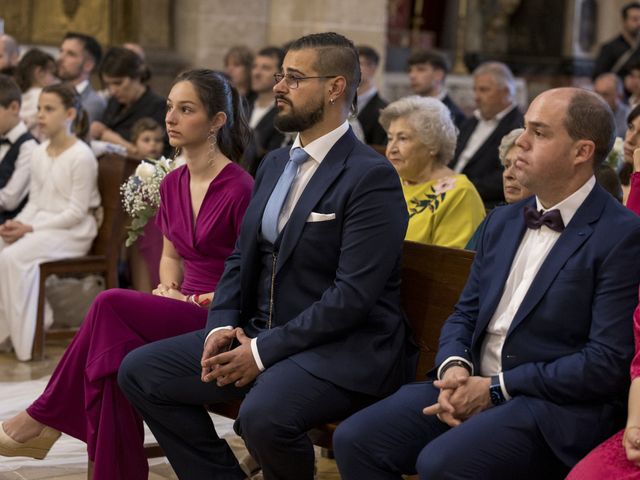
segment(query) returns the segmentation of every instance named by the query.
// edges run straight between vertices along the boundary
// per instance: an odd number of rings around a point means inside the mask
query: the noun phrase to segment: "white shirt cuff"
[[[262,362],[258,351],[257,344],[257,338],[252,338],[250,342],[250,345],[251,349],[254,359],[255,362],[261,372],[265,370],[265,368]]]
[[[462,357],[456,356],[450,356],[444,361],[438,369],[437,372],[437,376],[438,380],[441,380],[441,373],[444,367],[450,362],[454,360],[458,360],[463,362],[469,366],[470,370],[470,375],[473,376],[474,371],[473,366],[468,360]]]
[[[507,402],[511,399],[511,398],[507,390],[505,385],[503,371],[498,374],[502,392]]]
[[[232,330],[233,327],[229,326],[224,326],[222,327],[218,327],[213,329],[209,332],[205,338],[204,343],[206,343],[209,337],[215,332],[223,329]]]

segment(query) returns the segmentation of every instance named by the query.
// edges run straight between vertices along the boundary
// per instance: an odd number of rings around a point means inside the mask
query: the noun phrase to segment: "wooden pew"
[[[433,368],[438,345],[440,330],[444,322],[451,313],[466,282],[474,256],[473,252],[469,251],[416,243],[405,241],[403,247],[401,296],[403,306],[413,330],[414,337],[420,349],[416,380],[423,380],[427,372]],[[338,423],[329,423],[310,430],[308,434],[314,444],[328,450],[332,450],[332,437]],[[229,403],[209,405],[209,410],[216,414],[236,419],[241,401]],[[163,455],[160,447],[156,444],[145,446],[148,458]]]

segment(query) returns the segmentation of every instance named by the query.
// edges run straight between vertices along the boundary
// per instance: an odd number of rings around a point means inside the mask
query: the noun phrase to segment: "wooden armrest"
[[[106,257],[99,255],[93,255],[91,256],[87,256],[57,260],[40,264],[41,275],[47,276],[53,274],[80,273],[101,273],[107,271],[107,266]]]

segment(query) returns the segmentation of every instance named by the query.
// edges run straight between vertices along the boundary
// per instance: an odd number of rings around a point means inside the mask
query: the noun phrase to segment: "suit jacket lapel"
[[[294,249],[305,225],[307,219],[312,210],[334,181],[342,172],[346,159],[353,148],[357,139],[350,128],[336,143],[330,150],[310,180],[299,199],[283,231],[276,269],[276,273],[280,270]]]
[[[512,322],[507,335],[509,335],[540,301],[552,284],[559,272],[574,252],[589,238],[593,231],[590,224],[598,220],[604,207],[607,194],[597,184],[582,204],[557,241],[540,268],[521,304]]]
[[[513,209],[512,217],[505,224],[496,245],[493,249],[496,253],[498,261],[493,264],[495,270],[491,272],[492,285],[489,289],[487,293],[486,299],[481,302],[482,304],[474,334],[474,340],[484,332],[498,305],[502,296],[507,279],[516,253],[520,245],[525,229],[524,217],[521,210],[527,205],[535,205],[535,196],[522,203],[522,207]]]

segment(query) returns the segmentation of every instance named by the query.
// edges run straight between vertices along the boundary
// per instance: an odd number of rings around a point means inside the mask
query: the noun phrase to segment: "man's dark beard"
[[[277,129],[282,132],[299,132],[304,131],[312,127],[322,119],[324,114],[324,103],[320,102],[319,106],[313,110],[302,112],[296,112],[293,106],[289,104],[291,107],[291,113],[286,114],[281,111],[278,112],[274,120],[274,124]]]

